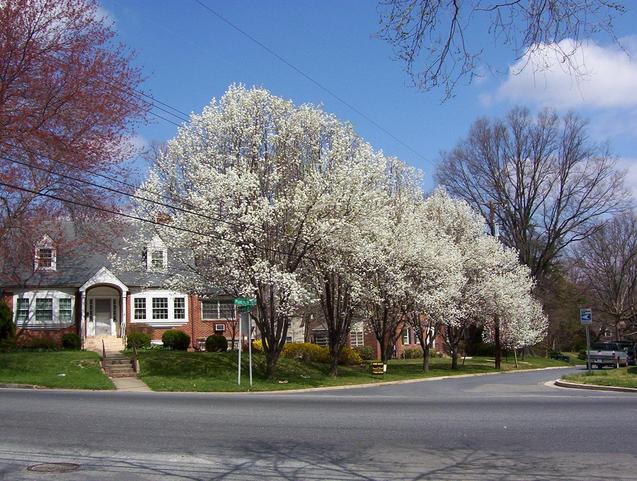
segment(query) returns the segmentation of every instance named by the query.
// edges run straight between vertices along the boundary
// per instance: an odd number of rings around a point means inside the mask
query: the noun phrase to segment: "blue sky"
[[[472,85],[459,85],[454,98],[441,104],[442,91],[421,92],[411,87],[401,63],[394,60],[391,47],[373,35],[378,29],[378,11],[374,1],[231,1],[202,0],[209,6],[372,119],[393,135],[388,134],[246,38],[192,0],[101,0],[102,7],[113,20],[119,39],[136,52],[136,61],[146,77],[144,89],[158,99],[186,112],[199,112],[214,97],[219,98],[231,83],[261,86],[296,103],[314,103],[354,125],[357,131],[375,147],[425,171],[427,188],[433,186],[432,176],[440,151],[449,150],[466,134],[472,122],[479,116],[500,116],[514,105],[525,105],[534,110],[548,105],[561,111],[574,110],[590,120],[590,137],[599,142],[609,142],[622,167],[629,169],[628,179],[632,186],[637,186],[637,13],[633,9],[617,21],[616,30],[626,51],[635,54],[632,58],[608,41],[592,40],[583,51],[587,77],[577,81],[560,70],[558,62],[545,72],[538,73],[528,69],[517,77],[506,74],[515,59],[509,48],[499,46],[479,27],[469,40],[487,49],[492,66],[502,74],[489,74]],[[176,134],[176,126],[153,118],[149,124],[139,128],[137,141],[142,144],[166,141]]]

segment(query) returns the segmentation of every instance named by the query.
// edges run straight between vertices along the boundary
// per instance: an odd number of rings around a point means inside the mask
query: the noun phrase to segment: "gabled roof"
[[[139,228],[132,223],[110,225],[103,222],[86,230],[70,221],[61,221],[57,224],[60,237],[57,241],[57,263],[56,270],[33,270],[33,258],[27,266],[25,262],[16,268],[12,267],[11,277],[0,259],[0,267],[7,278],[0,278],[0,287],[5,289],[19,287],[70,287],[79,288],[104,267],[127,287],[145,287],[164,286],[169,277],[170,273],[148,272],[143,267],[143,261],[137,265],[126,268],[114,266],[112,260],[114,255],[126,253],[124,236],[132,232],[139,233]],[[168,256],[175,260],[175,253],[169,249]],[[140,249],[138,255],[140,262],[144,253]],[[94,235],[97,228],[102,235]]]

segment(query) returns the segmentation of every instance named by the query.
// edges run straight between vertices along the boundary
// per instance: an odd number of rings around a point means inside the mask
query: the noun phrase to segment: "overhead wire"
[[[209,233],[205,233],[184,227],[178,226],[168,223],[164,223],[154,220],[116,210],[79,201],[44,192],[40,192],[32,189],[5,182],[0,179],[0,185],[8,188],[30,193],[37,196],[44,197],[61,202],[111,214],[114,215],[127,218],[141,222],[192,234],[234,244],[240,247],[245,247],[247,244],[237,240],[229,239]],[[255,249],[288,256],[294,254],[291,252],[255,244],[249,245]],[[318,261],[317,258],[310,256],[304,256],[308,259]]]

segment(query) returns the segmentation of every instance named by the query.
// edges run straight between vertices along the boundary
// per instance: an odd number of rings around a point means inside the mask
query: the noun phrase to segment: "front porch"
[[[121,351],[125,346],[127,311],[127,300],[128,288],[114,275],[107,268],[103,267],[80,288],[80,334],[83,348],[102,354],[103,347],[109,353]]]

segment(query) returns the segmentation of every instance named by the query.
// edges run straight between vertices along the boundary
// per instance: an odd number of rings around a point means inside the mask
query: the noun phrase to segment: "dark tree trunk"
[[[429,372],[430,368],[430,349],[428,348],[423,348],[423,371],[425,372]]]
[[[500,336],[500,323],[498,318],[496,316],[495,320],[494,325],[495,351],[495,370],[501,370],[502,350]]]
[[[458,368],[458,354],[456,350],[452,350],[451,355],[452,362],[451,365],[451,369],[453,370],[457,370]]]

